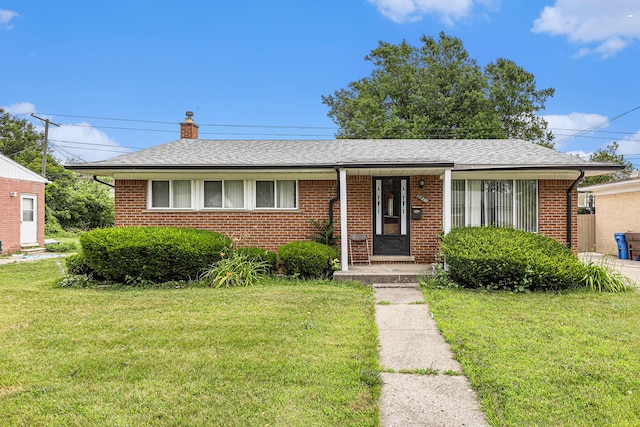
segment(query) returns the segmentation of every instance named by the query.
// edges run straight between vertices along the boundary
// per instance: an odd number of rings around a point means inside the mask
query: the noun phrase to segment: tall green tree
[[[335,137],[342,138],[523,138],[551,146],[552,134],[547,128],[547,123],[534,113],[543,109],[546,99],[553,95],[554,89],[537,90],[534,77],[511,61],[500,59],[483,69],[469,55],[460,39],[441,32],[438,39],[426,36],[421,36],[421,46],[413,46],[404,41],[398,45],[382,42],[364,58],[375,66],[370,76],[350,83],[347,88],[339,89],[330,95],[322,96],[322,102],[329,107],[328,115],[339,127]]]
[[[528,72],[509,59],[500,58],[485,67],[485,74],[487,78],[489,90],[488,95],[489,105],[494,108],[500,121],[502,133],[505,137],[522,139],[536,142],[549,148],[553,147],[553,134],[548,128],[547,122],[541,117],[536,114],[545,108],[545,101],[554,95],[555,90],[551,88],[537,90],[534,75]]]
[[[41,133],[37,131],[33,125],[26,120],[13,116],[0,107],[0,153],[23,165],[27,165],[37,160],[41,161],[43,137]]]
[[[88,229],[113,225],[114,217],[114,202],[107,187],[66,169],[52,155],[48,154],[47,159],[46,177],[51,182],[45,186],[45,198],[47,230],[52,231],[62,227],[66,229]],[[18,118],[6,112],[0,108],[0,153],[1,153],[37,173],[41,172],[42,163],[43,135],[30,123],[23,119]]]
[[[593,185],[598,184],[622,180],[630,177],[630,176],[633,171],[633,164],[629,161],[625,160],[624,155],[616,153],[619,147],[619,143],[614,141],[606,146],[605,148],[601,148],[590,155],[589,159],[590,161],[615,164],[624,166],[625,168],[612,174],[584,178],[581,183],[581,186]]]

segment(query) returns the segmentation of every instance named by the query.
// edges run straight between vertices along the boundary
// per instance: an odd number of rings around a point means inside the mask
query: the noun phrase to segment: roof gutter
[[[572,203],[572,195],[573,191],[580,181],[584,178],[585,170],[581,169],[578,177],[571,185],[567,190],[567,228],[566,232],[567,238],[567,246],[570,250],[572,247]]]
[[[112,188],[114,188],[116,187],[112,184],[101,180],[95,175],[93,175],[93,180],[97,182],[108,186]]]

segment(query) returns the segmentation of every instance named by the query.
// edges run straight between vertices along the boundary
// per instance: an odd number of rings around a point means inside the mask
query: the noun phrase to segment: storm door
[[[375,177],[373,186],[374,222],[373,255],[410,255],[409,210],[409,177]]]

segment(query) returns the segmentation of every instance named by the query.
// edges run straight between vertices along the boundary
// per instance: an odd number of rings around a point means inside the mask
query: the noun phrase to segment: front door
[[[409,214],[408,202],[409,198],[409,177],[375,177],[373,185],[374,222],[373,255],[410,255]]]
[[[37,238],[38,234],[37,213],[37,195],[21,195],[21,206],[20,241],[21,245],[37,244],[38,240]]]

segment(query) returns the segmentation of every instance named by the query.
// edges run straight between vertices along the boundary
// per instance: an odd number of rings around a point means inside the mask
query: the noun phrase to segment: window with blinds
[[[536,180],[452,180],[452,227],[475,226],[491,226],[509,228],[514,228],[530,232],[537,232],[538,206],[538,186]]]

